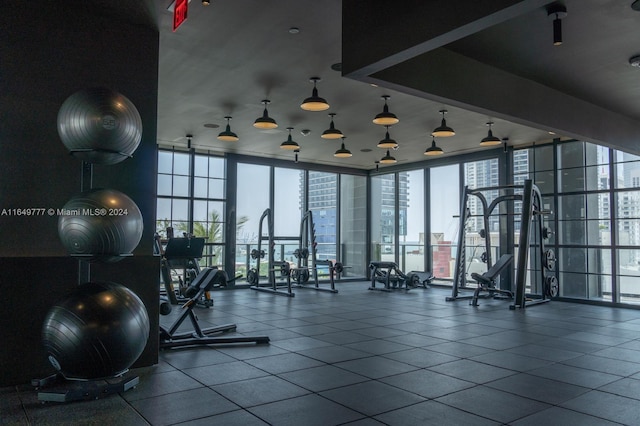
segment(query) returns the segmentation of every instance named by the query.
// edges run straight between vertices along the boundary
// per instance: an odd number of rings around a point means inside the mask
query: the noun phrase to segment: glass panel
[[[591,191],[609,189],[610,184],[609,171],[609,166],[608,165],[604,166],[593,166],[585,168],[585,171],[587,190]]]
[[[157,195],[171,195],[172,189],[172,179],[171,175],[158,175],[157,180]]]
[[[173,174],[180,175],[189,175],[189,155],[186,153],[179,153],[175,152],[174,157]]]
[[[559,244],[568,245],[586,245],[586,222],[581,220],[576,220],[574,221],[559,221],[558,242]]]
[[[620,289],[620,296],[621,302],[639,304],[640,300],[640,249],[621,249],[617,251],[618,260],[617,275],[618,284]]]
[[[304,171],[285,168],[275,168],[274,173],[274,231],[275,235],[280,237],[287,236],[292,237],[299,236],[301,219],[303,215],[302,209],[304,208]]]
[[[623,246],[639,246],[640,223],[640,219],[627,219],[623,220],[616,220],[617,241],[618,245]]]
[[[559,144],[558,147],[558,168],[562,169],[583,167],[585,163],[584,141],[575,141]]]
[[[196,198],[206,198],[207,196],[207,183],[208,183],[206,178],[205,178],[198,177],[194,178],[194,192],[193,196]]]
[[[238,245],[256,243],[259,235],[259,227],[262,214],[269,207],[270,179],[269,167],[263,166],[239,163],[237,167],[237,198],[236,221],[239,223],[242,219],[243,227],[237,230],[236,241]],[[265,218],[262,225],[264,235],[267,234],[268,226],[267,219]]]
[[[195,200],[194,205],[193,220],[202,222],[203,221],[207,221],[208,212],[207,211],[207,201]]]
[[[180,199],[172,199],[172,221],[189,221],[188,210],[188,201]],[[187,232],[188,228],[177,228],[175,229],[183,232]]]
[[[400,209],[399,213],[400,227],[399,238],[400,236],[400,255],[399,266],[402,271],[425,271],[425,259],[424,255],[425,239],[424,229],[425,219],[425,204],[424,197],[425,193],[424,184],[424,170],[414,170],[416,171],[404,172],[399,173],[400,185]]]
[[[226,163],[224,158],[220,157],[215,157],[211,156],[209,159],[209,177],[222,179],[225,178]]]
[[[340,261],[349,268],[344,270],[342,276],[347,277],[365,277],[368,254],[365,249],[366,242],[367,205],[366,201],[367,191],[366,185],[367,179],[363,176],[341,175],[340,206],[340,240],[341,244],[340,251]]]
[[[615,168],[616,172],[616,178],[614,182],[616,188],[636,188],[640,187],[640,162],[636,161],[616,164]],[[624,155],[622,158],[626,158]]]
[[[432,261],[431,270],[434,275],[439,278],[453,279],[454,268],[457,248],[457,241],[460,223],[460,209],[459,164],[430,168],[430,185],[429,192],[431,208],[429,214],[429,218],[431,230],[430,241],[432,248]]]
[[[570,298],[575,298],[584,299],[588,298],[588,275],[581,273],[577,273],[559,272],[559,282],[560,296]]]
[[[608,166],[609,162],[609,148],[591,143],[586,141],[584,145],[585,153],[585,165],[588,166],[596,166],[594,165]]]
[[[371,192],[371,260],[386,261],[394,261],[395,237],[395,174],[387,174],[372,177],[371,182],[372,187]]]
[[[559,219],[563,220],[572,219],[585,219],[585,194],[578,194],[576,195],[559,196],[558,198],[560,211],[559,212]]]
[[[171,199],[165,198],[157,198],[156,223],[156,232],[162,236],[160,237],[166,238],[166,228],[171,226]]]
[[[316,249],[318,257],[335,261],[337,256],[337,188],[337,174],[313,171],[309,171],[307,187],[308,189],[308,207],[313,213],[313,218],[315,229],[317,247]]]
[[[559,184],[560,193],[569,192],[585,191],[584,172],[584,168],[574,168],[572,169],[565,169],[561,170],[558,176]]]
[[[194,162],[194,176],[204,177],[208,177],[208,166],[209,162],[207,156],[195,155]]]
[[[542,194],[554,194],[554,189],[555,171],[551,170],[550,171],[536,172],[535,174],[534,183]]]
[[[631,161],[638,161],[640,160],[640,156],[625,152],[616,150],[615,152],[614,150],[615,156],[615,162],[617,163]]]
[[[214,198],[221,199],[225,198],[225,180],[219,179],[208,179],[209,188],[208,189],[208,198]]]
[[[158,151],[158,173],[163,174],[172,174],[173,158],[173,153],[169,151]]]
[[[186,176],[173,176],[173,196],[189,196],[189,178]]]
[[[554,162],[554,158],[553,145],[549,144],[550,145],[538,146],[533,149],[534,154],[533,157],[533,164],[530,163],[530,170],[540,171],[547,170],[555,170]]]

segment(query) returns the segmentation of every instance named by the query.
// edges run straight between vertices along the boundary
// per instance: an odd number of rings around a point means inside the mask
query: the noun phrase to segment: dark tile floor
[[[214,309],[196,309],[203,326],[236,322],[238,334],[270,336],[271,344],[184,348],[162,351],[159,365],[134,371],[140,376],[139,386],[122,394],[88,402],[39,404],[36,392],[29,385],[0,389],[0,424],[31,424],[168,425],[172,424],[207,425],[429,425],[640,425],[640,310],[552,302],[511,312],[506,301],[481,300],[479,307],[469,306],[468,301],[444,302],[449,290],[437,287],[390,293],[368,291],[368,282],[338,284],[338,295],[299,288],[294,298],[246,290],[216,292]],[[171,323],[172,317],[162,317],[162,323]]]

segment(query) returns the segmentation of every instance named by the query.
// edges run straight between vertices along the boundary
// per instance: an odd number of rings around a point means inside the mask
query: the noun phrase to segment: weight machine
[[[258,248],[251,251],[251,257],[256,260],[256,267],[250,269],[247,275],[247,281],[250,285],[250,288],[257,291],[273,293],[290,297],[294,297],[296,293],[293,293],[289,271],[290,269],[288,262],[274,260],[274,252],[275,244],[273,234],[273,222],[271,209],[267,208],[260,217],[259,228]],[[276,281],[275,273],[276,267],[281,271],[287,271],[286,289],[283,291]],[[267,277],[268,283],[260,285],[260,270],[261,260],[267,255]],[[267,237],[263,236],[263,226],[265,219],[267,222]],[[262,240],[268,241],[268,254],[262,247]]]
[[[289,270],[289,275],[296,283],[296,288],[305,288],[334,293],[339,292],[335,287],[334,274],[339,274],[344,270],[344,266],[338,262],[334,264],[332,260],[319,260],[317,257],[317,246],[315,230],[315,225],[313,221],[313,215],[311,210],[308,210],[302,218],[300,226],[299,243],[299,247],[293,252],[297,260],[297,267]],[[329,288],[320,286],[318,275],[318,266],[320,265],[328,267],[330,278]],[[313,274],[314,286],[306,286],[305,284],[309,281],[311,274]],[[311,254],[311,260],[308,259]]]
[[[369,267],[371,270],[371,285],[368,290],[390,291],[398,289],[408,290],[421,286],[426,289],[435,278],[431,272],[427,272],[411,271],[405,274],[399,268],[398,263],[387,261],[371,261]],[[376,287],[376,282],[382,283],[384,287]]]
[[[496,282],[500,275],[512,263],[513,255],[508,258],[502,257],[495,266],[492,261],[491,244],[489,233],[489,219],[496,207],[501,203],[507,201],[522,201],[521,225],[518,248],[515,300],[509,309],[523,308],[528,304],[546,303],[558,294],[558,282],[553,274],[545,278],[545,270],[552,271],[555,265],[555,253],[550,249],[545,249],[544,242],[550,235],[549,229],[543,226],[542,216],[550,213],[543,210],[541,196],[538,188],[529,180],[525,180],[524,185],[511,185],[472,189],[465,187],[461,203],[460,228],[458,239],[458,251],[455,265],[452,295],[446,298],[447,302],[462,299],[471,299],[472,306],[478,306],[478,298],[514,298],[514,293],[509,289],[497,288]],[[476,281],[476,286],[468,286],[466,266],[466,236],[467,222],[472,215],[468,206],[470,196],[477,197],[481,204],[484,229],[479,232],[485,243],[485,250],[481,259],[486,262],[488,270],[483,274],[471,274]],[[539,265],[531,271],[532,289],[538,290],[540,294],[525,294],[531,242],[531,232],[532,222],[535,222],[537,252],[534,261],[538,261]],[[496,190],[504,192],[489,204],[483,192]],[[460,295],[463,290],[473,290],[473,295]],[[523,190],[516,195],[515,190]]]

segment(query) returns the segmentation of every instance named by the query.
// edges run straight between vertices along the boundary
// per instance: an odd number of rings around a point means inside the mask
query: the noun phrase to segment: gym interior
[[[191,64],[181,42],[203,28],[204,10],[221,12],[215,22],[224,25],[225,2],[140,1],[70,1],[63,6],[7,1],[0,6],[5,38],[2,43],[1,210],[0,289],[6,301],[0,313],[0,424],[218,424],[227,425],[456,424],[500,425],[637,424],[640,413],[640,247],[640,110],[631,102],[623,115],[618,104],[578,99],[578,85],[568,94],[517,75],[517,67],[491,68],[469,53],[491,37],[492,26],[510,29],[528,19],[541,18],[551,50],[571,42],[572,14],[585,19],[579,1],[482,1],[462,11],[463,1],[447,7],[400,2],[397,13],[407,21],[389,22],[382,2],[330,1],[323,12],[316,5],[294,6],[319,19],[341,14],[342,34],[330,39],[341,46],[343,62],[320,80],[314,61],[304,62],[303,84],[290,89],[268,72],[251,78],[263,86],[253,99],[221,100],[213,119],[197,92],[181,93],[167,82]],[[363,110],[363,100],[331,88],[344,79],[376,91],[364,133],[341,112],[310,121],[298,103],[305,97],[276,95],[302,89],[310,101],[335,100]],[[472,66],[480,88],[439,67]],[[611,16],[624,7],[627,21],[640,20],[639,2],[611,5]],[[453,22],[422,28],[420,14],[438,11]],[[283,22],[289,36],[304,35],[316,22]],[[423,96],[433,119],[415,128]],[[435,42],[452,47],[416,57],[414,49],[432,49]],[[243,78],[246,68],[227,63],[219,68]],[[276,101],[294,103],[295,113],[281,114]],[[626,57],[621,81],[638,66]],[[454,149],[450,140],[472,144],[483,147]],[[402,121],[371,124],[371,118],[396,119]],[[274,121],[277,116],[280,129],[256,126]],[[283,14],[256,9],[257,17]],[[298,41],[284,46],[299,55]],[[383,21],[393,35],[377,31]],[[335,135],[330,150],[320,144]],[[254,61],[270,61],[253,50]],[[220,93],[230,89],[218,79]],[[472,117],[481,125],[463,124]]]

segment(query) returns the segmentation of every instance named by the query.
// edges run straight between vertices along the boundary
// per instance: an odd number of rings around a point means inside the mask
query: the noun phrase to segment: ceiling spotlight
[[[629,64],[634,67],[639,67],[640,69],[640,55],[638,55],[631,57],[629,60]]]
[[[494,123],[490,121],[485,124],[489,126],[488,135],[480,141],[480,146],[490,146],[499,145],[503,142],[497,137],[493,135],[491,127]]]
[[[344,137],[343,133],[339,130],[335,129],[333,117],[337,114],[333,113],[330,113],[328,114],[331,118],[330,127],[322,133],[321,138],[326,139],[337,139],[342,138]]]
[[[439,111],[442,115],[441,125],[433,130],[434,131],[430,134],[435,137],[450,137],[455,135],[455,131],[451,128],[447,126],[446,121],[444,117],[447,112],[446,108]]]
[[[261,101],[265,106],[264,110],[263,115],[255,120],[253,126],[259,129],[274,129],[278,127],[277,123],[273,118],[269,117],[268,113],[267,106],[270,102],[267,98]]]
[[[344,141],[345,137],[342,137],[342,141],[341,148],[340,148],[334,153],[334,157],[341,158],[347,158],[352,157],[352,152],[345,148],[345,144]]]
[[[395,124],[399,122],[399,120],[395,114],[391,113],[388,109],[387,100],[391,97],[387,95],[383,95],[384,103],[383,111],[375,116],[372,122],[379,125],[383,125],[387,126]]]
[[[386,126],[387,130],[385,136],[385,138],[379,141],[377,145],[377,147],[385,149],[394,149],[398,147],[398,144],[394,139],[390,138],[389,131],[388,132],[389,127],[388,125]]]
[[[290,127],[286,128],[289,132],[289,134],[287,140],[280,145],[281,149],[294,151],[300,149],[300,147],[296,142],[292,140],[291,131],[294,128]]]
[[[390,153],[388,149],[386,152],[386,154],[379,162],[382,164],[393,164],[397,162],[397,161],[392,155],[391,157]]]
[[[220,132],[216,139],[218,139],[222,141],[225,141],[234,142],[239,140],[237,134],[231,131],[229,122],[232,117],[228,116],[223,117],[227,120],[227,122],[226,128],[224,131]]]
[[[567,16],[567,11],[566,7],[560,4],[553,4],[547,8],[548,17],[553,19],[553,45],[558,46],[563,43],[562,36],[562,19]]]
[[[373,162],[375,163],[376,171],[379,171],[379,164],[380,162],[378,161]]]
[[[312,96],[305,99],[300,107],[304,110],[311,111],[323,111],[329,109],[330,106],[325,99],[318,96],[318,91],[316,85],[317,82],[321,80],[319,77],[311,77],[310,80],[314,85],[312,92]]]
[[[435,141],[435,137],[432,136],[432,142],[431,146],[426,149],[424,153],[425,156],[436,156],[444,154],[444,152],[441,148],[437,146]]]

